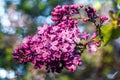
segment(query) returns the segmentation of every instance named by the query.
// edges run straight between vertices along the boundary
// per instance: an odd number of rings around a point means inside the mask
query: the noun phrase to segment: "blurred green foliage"
[[[117,52],[112,44],[110,44],[111,42],[119,37],[120,37],[120,10],[118,9],[116,4],[119,4],[120,6],[120,0],[106,0],[105,3],[101,3],[102,0],[95,0],[92,2],[96,1],[98,3],[93,7],[97,7],[98,13],[103,6],[104,5],[110,1],[112,2],[113,8],[114,9],[112,13],[107,13],[105,14],[109,14],[110,18],[109,22],[106,25],[102,26],[101,30],[104,37],[103,38],[103,43],[107,46],[101,48],[95,53],[90,54],[86,51],[82,56],[83,62],[83,66],[77,68],[79,69],[74,73],[64,70],[62,73],[55,75],[56,80],[111,80],[109,77],[108,79],[107,75],[112,74],[117,71],[119,72],[120,71],[119,64],[120,56],[118,56]],[[50,13],[56,5],[71,4],[74,2],[71,0],[19,0],[22,1],[18,4],[16,4],[17,9],[15,10],[17,11],[21,11],[21,12],[29,17],[31,21],[29,25],[22,27],[17,26],[15,34],[10,34],[2,32],[2,26],[0,23],[0,68],[4,68],[7,70],[12,70],[10,69],[17,71],[17,69],[21,64],[18,63],[14,61],[12,56],[11,54],[14,49],[21,43],[20,41],[28,35],[33,35],[36,31],[37,26],[35,19],[36,18],[40,16],[45,16],[45,17],[50,15]],[[17,79],[15,80],[38,80],[42,79],[41,77],[45,77],[46,75],[47,74],[43,71],[33,69],[33,68],[31,64],[24,64],[24,68],[26,73],[24,76],[21,76],[17,74]],[[8,7],[9,8],[10,5],[13,4],[10,0],[6,0],[4,1],[7,7],[5,7],[6,12]],[[50,76],[46,76],[48,77],[47,80],[54,80],[50,78]],[[118,77],[119,78],[111,79],[113,80],[119,80],[120,78]],[[82,1],[83,0],[78,0],[78,3]],[[40,77],[40,75],[44,75],[42,76]],[[103,12],[100,13],[104,13],[104,10]],[[43,1],[48,1],[46,2]],[[27,31],[26,29],[27,26]]]

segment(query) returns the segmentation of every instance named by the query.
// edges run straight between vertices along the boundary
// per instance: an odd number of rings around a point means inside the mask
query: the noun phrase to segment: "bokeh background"
[[[120,80],[120,29],[120,0],[0,0],[0,80]],[[56,5],[67,5],[71,4],[75,4],[79,5],[82,4],[86,6],[93,6],[97,11],[100,15],[104,15],[109,17],[109,19],[102,28],[102,32],[104,36],[104,40],[103,44],[105,44],[99,48],[97,52],[93,53],[89,53],[86,51],[82,54],[83,64],[82,66],[77,68],[77,72],[76,70],[75,73],[73,73],[64,69],[62,73],[59,74],[55,73],[46,73],[43,69],[42,71],[34,69],[32,64],[28,63],[29,64],[20,64],[14,61],[11,52],[18,46],[22,43],[26,36],[35,34],[38,26],[41,26],[46,23],[51,25],[54,24],[51,20],[51,16],[50,13]],[[81,22],[79,22],[79,28],[81,32],[84,31],[88,31],[86,32],[91,33],[95,30],[94,29],[93,25],[89,24],[85,24]]]

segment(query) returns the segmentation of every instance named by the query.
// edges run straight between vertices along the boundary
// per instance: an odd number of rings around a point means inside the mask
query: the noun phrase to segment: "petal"
[[[63,45],[61,45],[65,48],[67,48],[71,45],[68,43],[63,43]]]
[[[43,31],[43,27],[38,27],[37,30],[38,30],[38,34],[43,34],[44,30]]]
[[[89,39],[87,38],[91,35],[86,33],[87,32],[82,32],[82,34],[81,38],[86,39],[84,40]]]
[[[51,48],[53,50],[58,50],[58,48],[56,46],[52,45]]]
[[[94,39],[97,35],[97,33],[95,31],[92,35],[92,39]]]
[[[64,52],[65,52],[69,51],[65,48],[62,48],[63,53]]]
[[[50,44],[53,45],[57,45],[58,43],[57,39],[56,41],[54,41]]]
[[[66,65],[65,68],[72,71],[73,73],[76,69],[76,66],[75,65],[71,65],[71,66]]]
[[[53,40],[56,36],[57,35],[50,35],[50,39]]]
[[[97,48],[95,44],[91,44],[87,46],[89,47],[89,52],[96,52],[97,50]]]
[[[79,38],[75,36],[74,39],[75,42],[79,43],[80,42],[80,38]]]

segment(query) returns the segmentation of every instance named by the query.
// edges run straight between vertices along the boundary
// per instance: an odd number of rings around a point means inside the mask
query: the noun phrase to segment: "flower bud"
[[[89,20],[87,18],[83,18],[83,22],[87,22]]]
[[[80,4],[80,8],[83,8],[83,6],[84,5]]]

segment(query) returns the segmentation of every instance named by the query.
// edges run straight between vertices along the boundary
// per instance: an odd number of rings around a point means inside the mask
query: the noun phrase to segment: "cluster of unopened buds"
[[[85,9],[83,5],[78,6],[76,5],[69,5],[59,6],[59,5],[55,7],[53,12],[51,12],[52,18],[53,22],[54,20],[54,25],[48,25],[46,24],[42,26],[44,27],[38,27],[38,29],[37,33],[33,36],[28,36],[24,42],[12,53],[15,60],[20,62],[21,63],[25,63],[30,62],[34,64],[34,68],[45,69],[49,72],[61,72],[63,68],[65,68],[73,72],[76,70],[77,65],[81,67],[82,63],[81,55],[85,49],[87,49],[91,52],[96,52],[98,45],[99,47],[102,40],[100,28],[102,25],[108,18],[103,16],[102,17],[98,16],[95,9],[91,7],[86,8]],[[80,32],[78,28],[78,20],[82,18],[83,22],[89,22],[87,21],[94,23],[96,28],[96,33],[95,31],[92,35],[85,33],[87,32]],[[82,16],[80,10],[82,9],[86,12],[87,16],[86,18]],[[99,35],[101,40],[95,40],[96,37],[99,37]],[[96,21],[96,19],[99,19],[99,22]],[[78,17],[74,16],[77,15]]]

